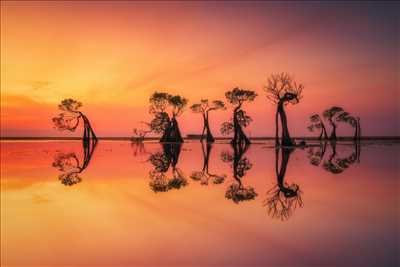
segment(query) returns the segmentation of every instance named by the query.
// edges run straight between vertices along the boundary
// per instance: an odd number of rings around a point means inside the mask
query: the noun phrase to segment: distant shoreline
[[[53,140],[57,141],[58,140],[82,140],[82,137],[10,137],[6,137],[0,136],[0,140]],[[400,136],[366,136],[361,138],[361,140],[400,140]],[[98,137],[99,140],[104,140],[125,141],[130,141],[133,139],[130,137]],[[293,137],[293,139],[298,140],[314,140],[319,141],[318,137]],[[276,137],[250,137],[251,140],[274,140]],[[354,137],[347,136],[345,137],[338,137],[337,141],[352,141]],[[143,141],[157,141],[160,139],[157,137],[146,137]],[[216,137],[215,140],[230,140],[230,137]],[[184,140],[198,140],[201,138],[184,138]]]

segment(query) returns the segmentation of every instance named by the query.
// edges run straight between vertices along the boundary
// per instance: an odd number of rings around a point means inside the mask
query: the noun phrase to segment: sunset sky
[[[190,105],[203,98],[224,100],[224,92],[237,86],[257,91],[256,101],[244,107],[255,121],[245,130],[252,136],[273,136],[275,106],[267,100],[263,87],[270,74],[284,71],[293,74],[297,81],[304,84],[303,99],[298,105],[286,107],[292,136],[311,135],[306,129],[309,115],[337,104],[360,118],[364,135],[400,135],[400,51],[399,46],[400,24],[400,5],[396,3],[385,3],[251,2],[61,2],[21,2],[1,1],[1,136],[71,136],[53,129],[51,118],[58,113],[57,106],[63,98],[73,98],[83,102],[83,110],[91,121],[98,136],[129,136],[140,121],[149,120],[148,98],[156,89],[187,96]],[[179,119],[184,135],[201,131],[201,117],[187,109]],[[211,114],[211,129],[218,136],[219,125],[231,115],[229,110]],[[338,135],[352,134],[352,129],[346,125],[339,125]]]

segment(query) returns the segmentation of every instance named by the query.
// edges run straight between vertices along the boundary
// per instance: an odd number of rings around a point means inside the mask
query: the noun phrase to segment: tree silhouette
[[[314,114],[310,116],[310,124],[308,127],[308,128],[312,133],[315,129],[319,129],[320,131],[319,140],[322,140],[322,138],[326,139],[328,138],[326,129],[324,124],[321,118],[318,114]]]
[[[297,184],[292,184],[290,185],[284,181],[287,167],[289,161],[290,155],[293,151],[293,148],[284,147],[282,148],[278,148],[275,150],[276,154],[275,161],[275,168],[277,180],[277,185],[275,186],[267,192],[267,198],[264,202],[264,206],[266,206],[268,214],[273,218],[278,218],[282,220],[286,220],[290,218],[294,212],[297,207],[303,207],[303,202],[301,196],[302,192]],[[279,169],[279,150],[281,150],[281,155],[282,159]]]
[[[149,184],[151,188],[154,192],[165,192],[171,189],[179,189],[187,185],[187,181],[183,173],[177,166],[181,149],[181,144],[163,144],[163,153],[159,152],[154,154],[151,154],[148,160],[154,167],[154,169],[150,171],[149,175],[151,180]],[[170,178],[167,177],[167,173],[171,166],[172,170],[172,177]]]
[[[230,143],[235,146],[237,145],[242,146],[250,144],[250,140],[248,138],[245,134],[242,127],[247,127],[252,120],[250,116],[249,117],[243,109],[242,111],[242,105],[246,102],[252,102],[257,95],[254,91],[242,89],[236,87],[232,90],[225,93],[226,98],[233,107],[233,115],[230,121],[223,123],[220,130],[222,134],[227,135],[233,132],[234,136]]]
[[[341,122],[348,123],[353,129],[354,127],[354,133],[353,140],[357,140],[360,139],[360,135],[359,131],[360,131],[359,121],[359,117],[356,117],[358,118],[352,116],[347,112],[342,112],[336,117],[336,121]]]
[[[243,186],[241,179],[245,176],[247,171],[251,169],[252,164],[247,157],[243,157],[245,153],[249,148],[249,144],[235,144],[237,145],[232,145],[234,152],[233,156],[230,152],[225,152],[221,154],[222,161],[231,163],[233,171],[233,177],[235,181],[228,187],[225,196],[227,199],[231,199],[234,203],[238,203],[242,201],[253,200],[257,195],[253,187],[247,187]]]
[[[182,143],[183,139],[180,132],[178,124],[177,117],[181,115],[184,109],[187,104],[187,99],[182,97],[178,95],[171,95],[167,93],[161,92],[154,92],[150,98],[150,109],[149,111],[154,117],[150,123],[148,124],[152,131],[156,133],[161,134],[160,142],[169,142]]]
[[[221,175],[213,174],[209,172],[209,160],[212,148],[212,144],[208,143],[207,144],[201,143],[203,155],[203,167],[201,171],[193,171],[190,177],[194,180],[196,181],[200,181],[201,186],[202,185],[208,185],[210,180],[211,179],[212,184],[219,184],[223,183],[226,178],[226,175]]]
[[[81,120],[83,121],[84,127],[83,140],[84,146],[90,143],[88,140],[93,139],[97,143],[97,138],[90,123],[88,118],[79,110],[82,106],[82,103],[73,99],[65,99],[57,106],[62,112],[52,119],[54,124],[55,128],[61,131],[65,130],[73,132],[77,129]]]
[[[332,130],[331,134],[329,138],[332,140],[336,140],[337,139],[336,130],[337,126],[335,122],[336,121],[336,117],[340,115],[340,114],[344,112],[343,108],[335,106],[332,107],[328,109],[323,112],[323,117],[328,120],[332,128]]]
[[[194,104],[191,106],[191,110],[195,113],[201,113],[203,117],[203,128],[200,141],[203,141],[205,137],[206,138],[207,142],[214,142],[215,140],[211,132],[209,124],[209,112],[215,110],[220,110],[218,109],[225,110],[226,108],[224,102],[219,100],[215,100],[210,103],[208,99],[203,99],[198,103]]]
[[[63,153],[61,152],[56,154],[53,162],[52,166],[63,173],[58,176],[61,183],[67,186],[70,186],[75,184],[81,182],[82,178],[81,179],[80,175],[88,166],[95,150],[97,142],[93,141],[88,141],[93,143],[89,146],[83,146],[84,152],[83,162],[81,166],[81,164],[76,153]]]
[[[287,119],[284,108],[288,103],[295,104],[299,103],[299,102],[302,97],[303,84],[299,84],[294,81],[293,77],[286,73],[280,73],[278,74],[272,74],[268,79],[267,84],[264,88],[267,94],[267,98],[275,104],[277,105],[277,110],[275,116],[275,140],[276,146],[279,146],[279,116],[280,120],[282,129],[282,146],[291,146],[295,145],[293,140],[290,137]]]

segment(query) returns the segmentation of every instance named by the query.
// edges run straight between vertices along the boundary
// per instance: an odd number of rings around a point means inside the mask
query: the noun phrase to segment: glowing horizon
[[[72,136],[53,129],[51,118],[58,113],[57,106],[63,98],[73,98],[80,101],[98,136],[131,136],[133,127],[138,127],[140,121],[149,120],[148,99],[156,89],[182,95],[189,99],[189,106],[203,98],[225,100],[224,93],[236,86],[257,91],[258,96],[254,102],[243,107],[252,116],[253,121],[246,131],[251,136],[274,136],[275,106],[267,100],[263,87],[271,73],[288,72],[305,85],[302,102],[286,109],[292,136],[316,136],[306,130],[309,116],[337,104],[360,118],[364,136],[400,136],[399,59],[399,5],[395,3],[348,3],[202,2],[149,2],[1,2],[1,136]],[[201,129],[201,115],[192,113],[188,106],[179,121],[183,135],[200,133]],[[230,108],[223,112],[217,111],[211,115],[211,127],[215,136],[219,136],[219,125],[230,116]],[[339,125],[338,135],[351,135],[353,131],[348,125]]]

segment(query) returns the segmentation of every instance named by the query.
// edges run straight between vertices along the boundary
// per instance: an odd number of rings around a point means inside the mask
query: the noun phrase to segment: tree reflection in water
[[[234,152],[233,156],[230,152],[222,152],[221,157],[222,161],[231,163],[233,171],[233,175],[234,181],[227,189],[225,196],[227,199],[231,199],[234,203],[238,203],[242,201],[253,200],[257,195],[253,187],[248,186],[248,187],[243,186],[241,179],[245,176],[247,171],[251,169],[252,164],[247,157],[243,157],[245,153],[248,149],[250,145],[248,144],[235,144],[232,145]]]
[[[337,153],[336,142],[334,141],[329,143],[331,144],[332,152],[328,159],[324,161],[323,166],[322,166],[325,170],[334,174],[339,174],[346,170],[348,168],[353,164],[357,162],[359,162],[360,154],[360,146],[359,142],[354,142],[353,145],[353,150],[351,154],[346,157],[339,157],[341,156]]]
[[[211,152],[213,145],[210,143],[201,142],[203,157],[203,167],[201,171],[193,171],[190,177],[195,181],[200,181],[201,186],[202,185],[208,185],[211,180],[212,185],[213,184],[220,184],[224,182],[226,178],[226,174],[219,175],[210,173],[209,170],[209,161]]]
[[[97,144],[97,139],[88,139],[83,139],[83,148],[84,154],[82,166],[75,152],[67,153],[61,152],[55,155],[55,157],[52,166],[62,172],[58,177],[62,184],[67,186],[71,186],[78,183],[82,181],[80,175],[88,166],[92,157]]]
[[[319,166],[324,157],[326,150],[327,146],[327,142],[325,141],[321,141],[323,142],[319,142],[318,148],[317,146],[310,146],[307,152],[310,163],[311,164],[315,166]]]
[[[149,184],[151,188],[154,192],[165,192],[171,189],[180,189],[188,184],[186,179],[183,173],[177,166],[182,145],[178,143],[166,143],[162,144],[163,152],[158,152],[150,155],[148,161],[153,165],[154,169],[149,172],[149,175],[151,180]],[[172,177],[170,178],[167,177],[167,173],[171,166],[172,170]]]
[[[264,202],[264,206],[267,207],[268,214],[273,218],[277,218],[283,220],[287,220],[292,216],[294,212],[297,207],[303,207],[303,202],[301,196],[302,192],[297,184],[293,184],[289,185],[288,183],[284,181],[287,167],[289,161],[290,155],[294,150],[293,148],[283,147],[276,149],[275,168],[277,180],[277,184],[267,192],[267,198]],[[279,153],[281,150],[281,155],[282,159],[279,169]]]

